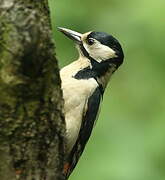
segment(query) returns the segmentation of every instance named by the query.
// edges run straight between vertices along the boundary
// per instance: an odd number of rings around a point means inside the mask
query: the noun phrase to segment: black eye
[[[87,40],[87,44],[92,45],[94,44],[95,40],[91,38],[88,38]]]

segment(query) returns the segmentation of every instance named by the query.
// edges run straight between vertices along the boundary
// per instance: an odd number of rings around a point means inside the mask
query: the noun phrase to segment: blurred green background
[[[101,1],[87,0],[80,1],[74,0],[67,1],[61,0],[50,0],[51,13],[54,32],[54,36],[56,43],[56,52],[60,67],[64,66],[76,59],[78,55],[73,43],[57,30],[57,26],[69,28],[81,32],[85,32],[93,30],[100,31],[104,31],[113,35],[121,42],[125,53],[125,62],[114,75],[105,93],[104,99],[100,116],[89,142],[83,155],[70,179],[71,180],[165,180],[165,86],[165,0],[140,0],[136,1],[128,0],[99,0]]]

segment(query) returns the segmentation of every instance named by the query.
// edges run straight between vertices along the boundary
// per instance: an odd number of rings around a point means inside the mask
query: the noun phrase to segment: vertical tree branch
[[[50,26],[50,18],[47,0],[40,0],[36,1],[32,0],[0,0],[0,179],[7,180],[13,180],[17,179],[24,180],[59,180],[63,179],[62,175],[64,142],[64,133],[65,126],[62,111],[63,106],[62,95],[60,87],[59,69],[54,54],[54,45],[52,41]]]

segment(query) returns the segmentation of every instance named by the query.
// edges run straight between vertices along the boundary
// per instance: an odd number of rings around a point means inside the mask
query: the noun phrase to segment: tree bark
[[[60,84],[59,71],[57,61],[55,58],[54,49],[54,45],[52,41],[50,19],[50,17],[47,0],[0,0],[0,180],[63,180],[62,176],[64,145],[65,126],[63,112],[62,114],[63,105],[62,94]]]

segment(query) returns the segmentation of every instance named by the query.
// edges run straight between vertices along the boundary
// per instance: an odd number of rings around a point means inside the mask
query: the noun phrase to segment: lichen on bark
[[[7,180],[13,180],[17,179],[24,180],[63,180],[62,174],[64,143],[65,125],[62,110],[63,106],[62,95],[60,85],[59,71],[57,61],[55,58],[54,49],[54,44],[52,41],[50,25],[50,19],[47,1],[17,0],[1,0],[0,3],[0,179]]]

